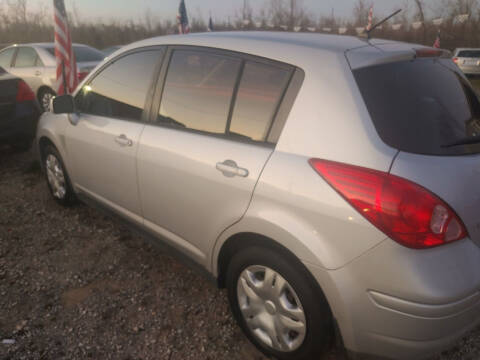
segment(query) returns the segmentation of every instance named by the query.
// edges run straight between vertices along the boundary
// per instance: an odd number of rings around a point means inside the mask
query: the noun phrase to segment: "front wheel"
[[[73,205],[76,201],[76,197],[72,187],[64,165],[60,155],[56,149],[52,146],[47,146],[44,152],[44,169],[49,190],[54,200],[63,206],[68,206]]]
[[[252,343],[265,354],[283,360],[300,360],[317,359],[324,354],[332,334],[332,317],[326,300],[318,286],[300,261],[293,261],[279,252],[267,248],[255,247],[241,251],[233,257],[227,272],[227,279],[228,297],[232,311],[241,328]]]

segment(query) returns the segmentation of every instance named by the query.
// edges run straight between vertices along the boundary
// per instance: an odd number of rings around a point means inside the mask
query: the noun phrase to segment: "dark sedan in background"
[[[7,144],[20,151],[24,150],[28,150],[35,136],[36,127],[40,114],[40,108],[35,95],[29,86],[21,79],[10,74],[0,67],[0,144]]]

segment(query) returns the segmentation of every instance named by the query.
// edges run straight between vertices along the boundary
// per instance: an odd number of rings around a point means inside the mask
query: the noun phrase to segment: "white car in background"
[[[457,64],[464,74],[469,75],[480,75],[480,48],[459,48],[454,51],[453,61]]]
[[[2,67],[8,72],[22,79],[31,87],[42,107],[45,111],[49,109],[50,101],[55,92],[56,72],[56,63],[54,49],[54,43],[30,43],[32,44],[13,45],[1,50],[0,53],[0,67]],[[78,69],[79,82],[100,62],[104,59],[105,55],[96,49],[85,45],[78,44],[74,44],[73,48],[76,58]]]

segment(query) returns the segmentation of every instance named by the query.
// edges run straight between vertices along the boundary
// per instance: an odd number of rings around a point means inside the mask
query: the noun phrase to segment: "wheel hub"
[[[272,316],[276,314],[276,308],[275,304],[271,301],[267,301],[265,304],[266,312],[267,310],[268,314],[272,315]]]
[[[277,351],[288,353],[296,350],[303,344],[307,332],[306,317],[301,303],[293,288],[279,273],[265,266],[255,265],[246,268],[239,277],[237,285],[237,297],[242,316],[253,336],[263,344],[272,348]]]

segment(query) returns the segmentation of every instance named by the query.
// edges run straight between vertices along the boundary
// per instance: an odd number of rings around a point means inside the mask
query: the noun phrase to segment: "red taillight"
[[[452,59],[454,63],[458,63],[458,58],[456,57]]]
[[[35,100],[35,95],[31,89],[24,81],[20,80],[18,83],[17,93],[16,98],[16,102],[20,102],[31,101]]]
[[[392,239],[405,246],[418,249],[430,248],[465,238],[467,234],[464,224],[454,212],[446,203],[424,188],[412,182],[384,172],[318,159],[310,159],[310,164],[325,180],[363,216]]]
[[[83,79],[90,73],[88,72],[78,72],[78,80],[79,82],[83,81]]]

